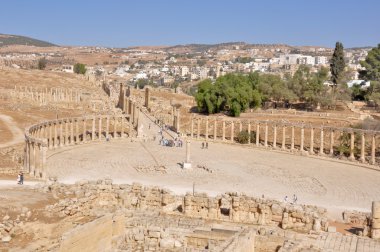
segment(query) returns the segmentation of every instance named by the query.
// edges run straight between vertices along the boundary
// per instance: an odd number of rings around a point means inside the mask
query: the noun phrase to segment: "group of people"
[[[202,147],[200,148],[204,149],[208,149],[208,142],[202,142]]]
[[[290,200],[287,195],[286,195],[284,199],[285,203],[291,202],[289,203],[293,204],[296,204],[298,199],[296,195],[294,193],[293,196],[292,202],[288,201]]]
[[[23,172],[19,172],[17,179],[17,184],[22,185],[24,181],[24,177]]]

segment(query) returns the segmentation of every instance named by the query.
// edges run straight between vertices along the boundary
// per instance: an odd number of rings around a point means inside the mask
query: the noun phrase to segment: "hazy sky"
[[[113,47],[124,47],[138,45],[170,45],[196,43],[216,43],[236,41],[242,41],[250,43],[284,43],[292,45],[316,45],[333,47],[336,41],[342,41],[345,47],[366,46],[376,46],[380,41],[380,0],[260,0],[182,0],[118,0],[86,0],[5,0],[0,2],[0,33],[24,35],[62,45],[97,45]]]

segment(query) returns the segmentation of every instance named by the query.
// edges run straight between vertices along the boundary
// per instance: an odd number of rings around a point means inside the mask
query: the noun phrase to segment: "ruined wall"
[[[112,184],[112,180],[82,181],[73,186],[58,184],[54,184],[49,186],[48,190],[52,190],[56,194],[74,194],[77,200],[69,199],[63,200],[57,204],[49,207],[50,211],[64,215],[76,215],[74,214],[90,215],[94,206],[110,209],[120,208],[140,210],[156,209],[172,215],[189,217],[194,218],[201,218],[207,220],[216,220],[234,223],[237,223],[280,226],[284,229],[291,229],[307,232],[311,230],[318,231],[326,231],[328,227],[328,223],[326,215],[326,209],[313,206],[287,204],[272,200],[261,199],[235,193],[226,193],[213,198],[205,194],[188,194],[184,196],[176,195],[167,190],[156,187],[144,187],[140,184],[126,185],[116,185]]]

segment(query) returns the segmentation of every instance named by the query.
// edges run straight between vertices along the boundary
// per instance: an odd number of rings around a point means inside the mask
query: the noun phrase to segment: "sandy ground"
[[[185,148],[160,146],[157,142],[132,142],[125,140],[115,140],[110,142],[97,143],[58,150],[48,158],[47,163],[49,174],[57,177],[61,182],[72,183],[81,179],[96,179],[108,177],[113,178],[115,183],[126,183],[139,182],[149,185],[156,185],[168,188],[178,193],[184,193],[192,190],[194,182],[196,191],[208,193],[214,195],[228,191],[236,191],[259,197],[263,196],[282,200],[286,194],[290,197],[296,193],[300,204],[309,204],[327,207],[335,218],[339,218],[342,211],[347,209],[369,211],[372,200],[380,200],[380,188],[377,184],[380,180],[380,172],[352,165],[282,153],[222,144],[210,144],[209,149],[201,149],[201,142],[193,142],[191,146],[192,170],[183,170],[180,165],[185,159]],[[145,170],[145,168],[162,166],[166,167],[166,173]]]
[[[14,121],[12,117],[8,116],[9,115],[0,114],[0,121],[2,126],[2,130],[0,131],[2,137],[4,135],[4,138],[0,137],[0,148],[7,147],[15,144],[20,143],[24,140],[24,133],[17,125]]]

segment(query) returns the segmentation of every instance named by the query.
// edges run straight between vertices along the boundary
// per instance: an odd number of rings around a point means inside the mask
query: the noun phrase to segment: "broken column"
[[[373,201],[372,204],[372,212],[371,231],[371,238],[376,239],[380,239],[380,201]]]
[[[183,164],[183,169],[191,169],[192,167],[191,168],[190,155],[190,140],[186,140],[186,160]]]

